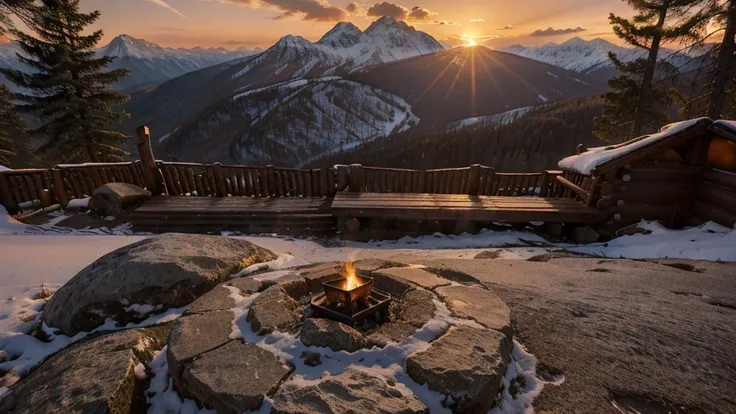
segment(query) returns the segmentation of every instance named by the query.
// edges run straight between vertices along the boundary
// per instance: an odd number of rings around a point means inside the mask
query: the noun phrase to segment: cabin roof
[[[736,121],[718,120],[713,122],[711,129],[715,134],[726,139],[736,142]]]
[[[588,176],[594,172],[618,167],[646,157],[654,153],[674,147],[692,139],[700,137],[710,129],[715,123],[709,118],[697,118],[689,120],[670,124],[662,128],[659,133],[638,137],[620,144],[602,147],[592,148],[583,153],[565,158],[558,163],[559,167],[565,170],[577,172]],[[736,122],[730,121],[717,121],[720,129],[731,131],[736,139]]]

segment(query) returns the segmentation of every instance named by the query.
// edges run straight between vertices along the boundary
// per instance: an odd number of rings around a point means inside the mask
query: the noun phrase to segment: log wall
[[[638,222],[643,219],[660,221],[671,227],[680,227],[693,213],[697,180],[703,167],[672,161],[648,161],[644,160],[591,178],[599,187],[599,198],[593,204],[608,213],[610,221],[624,225]]]
[[[693,211],[694,215],[704,220],[713,221],[728,227],[736,228],[736,174],[718,170],[706,167],[698,178],[697,189]]]

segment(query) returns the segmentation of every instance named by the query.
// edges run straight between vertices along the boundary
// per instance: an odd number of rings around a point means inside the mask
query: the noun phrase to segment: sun
[[[476,41],[473,39],[468,39],[467,44],[468,47],[474,47],[478,45]]]

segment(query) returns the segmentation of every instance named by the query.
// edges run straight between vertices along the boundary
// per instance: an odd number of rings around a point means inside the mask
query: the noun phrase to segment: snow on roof
[[[4,171],[8,171],[11,170],[11,169],[5,166],[0,164],[0,172]]]
[[[736,134],[736,121],[721,120],[717,120],[713,122],[713,127],[719,128],[733,134]]]
[[[561,169],[574,171],[582,174],[589,175],[593,170],[602,165],[643,148],[647,147],[654,144],[659,141],[672,137],[695,126],[707,118],[696,118],[689,120],[675,123],[664,126],[659,133],[644,136],[616,145],[602,147],[592,148],[582,154],[571,156],[559,161],[558,165]]]

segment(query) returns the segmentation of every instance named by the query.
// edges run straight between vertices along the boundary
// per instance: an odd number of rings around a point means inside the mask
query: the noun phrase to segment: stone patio
[[[429,270],[373,260],[356,264],[363,274],[375,278],[376,286],[393,293],[387,320],[354,327],[315,315],[308,305],[312,296],[322,292],[322,283],[335,278],[341,264],[331,263],[299,269],[274,282],[262,283],[252,278],[229,280],[195,301],[184,316],[175,322],[168,345],[169,372],[180,394],[220,413],[236,413],[259,409],[266,398],[271,398],[273,413],[367,412],[396,413],[428,413],[428,407],[393,375],[375,370],[371,359],[354,356],[356,352],[381,358],[394,358],[411,380],[446,396],[442,402],[455,412],[484,412],[491,408],[501,388],[512,346],[512,333],[509,309],[494,293],[478,284],[465,285],[445,279]],[[393,356],[406,340],[421,331],[423,339],[429,334],[422,329],[433,320],[443,327],[424,348],[404,356]],[[252,345],[232,334],[234,325],[247,328],[261,340]],[[240,320],[229,308],[237,307],[233,287],[246,300],[252,300]],[[285,336],[295,339],[295,354],[291,355],[288,347],[279,351],[272,345]],[[393,352],[381,357],[390,344]]]

